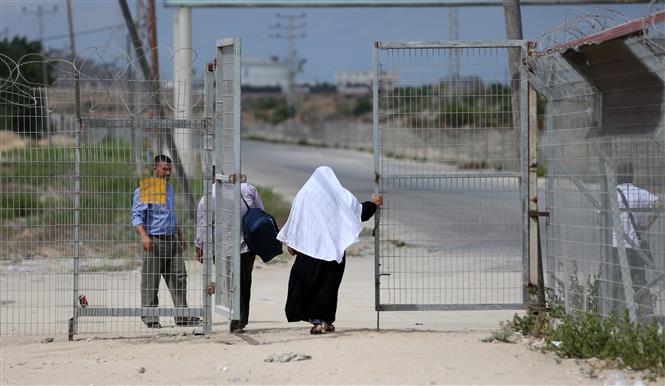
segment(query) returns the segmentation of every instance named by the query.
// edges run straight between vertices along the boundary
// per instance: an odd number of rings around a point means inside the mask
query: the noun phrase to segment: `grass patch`
[[[71,147],[33,146],[12,153],[8,159],[0,165],[0,180],[6,181],[21,187],[25,192],[16,193],[4,192],[0,193],[0,219],[9,219],[37,214],[41,214],[42,222],[51,225],[74,224],[74,191],[76,150]],[[136,176],[135,164],[131,154],[129,142],[117,139],[108,138],[81,149],[80,190],[80,218],[81,224],[104,224],[126,222],[132,201],[132,192],[138,185],[138,180],[140,176]]]
[[[280,228],[284,225],[290,213],[291,203],[286,200],[279,194],[275,192],[272,188],[263,186],[256,186],[264,206],[266,212],[270,213],[275,219]]]
[[[573,315],[566,315],[546,336],[549,348],[561,356],[573,358],[590,358],[595,357],[607,360],[617,360],[625,367],[637,370],[649,370],[661,375],[665,375],[665,335],[660,325],[655,320],[649,324],[635,324],[629,321],[628,317],[619,318],[615,316],[604,318],[596,313],[580,313]]]
[[[599,280],[594,276],[590,276],[586,291],[586,308],[572,308],[587,310],[568,314],[563,313],[560,289],[546,291],[546,309],[538,311],[531,310],[524,316],[515,315],[512,321],[502,324],[500,329],[484,341],[503,341],[501,337],[509,337],[509,330],[520,333],[525,336],[544,339],[545,343],[544,349],[554,352],[561,357],[586,359],[597,358],[617,364],[621,367],[647,371],[654,375],[665,376],[665,337],[664,328],[655,320],[648,324],[637,324],[630,321],[626,312],[622,318],[611,314],[608,318],[600,315],[596,304],[599,288]],[[576,272],[571,272],[569,293],[571,302],[577,302],[580,307],[585,303],[582,286],[576,278]]]
[[[0,195],[0,221],[13,219],[19,217],[26,217],[39,214],[43,209],[44,204],[39,200],[39,196],[34,193],[1,192]]]
[[[483,342],[489,343],[497,341],[507,343],[514,343],[515,330],[511,327],[509,323],[501,322],[500,327],[498,330],[492,332],[492,333],[489,337],[482,339],[482,343]]]

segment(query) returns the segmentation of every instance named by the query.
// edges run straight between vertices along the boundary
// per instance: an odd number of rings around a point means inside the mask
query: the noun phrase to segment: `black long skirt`
[[[341,263],[316,259],[298,252],[290,273],[287,301],[285,309],[287,320],[291,322],[300,321],[308,321],[312,319],[319,319],[328,323],[333,323],[335,319],[339,289],[345,268],[345,256]]]

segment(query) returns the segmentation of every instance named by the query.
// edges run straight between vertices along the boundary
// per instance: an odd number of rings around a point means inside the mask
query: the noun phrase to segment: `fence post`
[[[538,166],[537,148],[538,142],[537,92],[533,86],[529,84],[528,107],[529,116],[528,143],[528,158],[529,162],[528,189],[529,231],[529,286],[531,290],[535,289],[536,292],[530,292],[530,305],[536,307],[544,305],[544,283],[542,265],[542,257],[540,248],[539,227],[538,196],[537,172]]]
[[[373,83],[372,85],[373,99],[373,157],[375,175],[374,194],[380,194],[380,178],[379,159],[381,154],[380,150],[379,127],[379,84],[378,44],[375,42],[373,46]],[[380,312],[379,308],[380,302],[380,247],[379,230],[381,209],[377,207],[377,212],[374,218],[374,262],[375,284],[375,295],[376,325],[376,329],[380,330]]]
[[[519,100],[519,105],[514,104],[512,109],[514,122],[520,124],[514,128],[518,133],[520,146],[519,153],[520,189],[521,227],[522,277],[522,300],[523,304],[528,304],[530,297],[529,293],[530,271],[530,241],[529,237],[530,233],[529,227],[530,193],[530,162],[529,123],[529,102],[530,88],[527,77],[526,71],[526,67],[523,63],[519,68],[519,77],[515,77],[511,78],[514,83],[517,79],[520,83],[513,91],[512,98],[515,99],[515,93],[517,93]],[[520,51],[522,57],[526,57],[527,53],[527,47],[524,43]],[[519,114],[516,120],[515,119],[515,114]]]
[[[80,80],[78,72],[75,78],[75,98],[76,120],[75,124],[76,128],[75,135],[76,144],[75,151],[75,170],[74,193],[74,251],[73,274],[73,313],[72,322],[70,323],[69,340],[73,340],[73,335],[78,334],[78,313],[79,311],[78,304],[80,259],[80,221],[81,203],[80,199],[81,187],[81,128],[82,122],[80,104]]]
[[[212,189],[210,181],[212,173],[212,150],[214,150],[214,134],[210,132],[214,126],[213,120],[214,116],[213,106],[215,102],[214,91],[214,68],[212,64],[207,64],[204,69],[204,161],[203,170],[204,180],[205,216],[204,262],[203,281],[203,291],[202,291],[204,310],[204,318],[203,331],[204,335],[209,335],[212,331],[212,298],[207,292],[207,286],[212,280],[211,274],[213,253],[211,249],[212,243],[211,237],[212,225],[210,209],[215,204],[210,201]],[[221,282],[216,284],[221,286]]]

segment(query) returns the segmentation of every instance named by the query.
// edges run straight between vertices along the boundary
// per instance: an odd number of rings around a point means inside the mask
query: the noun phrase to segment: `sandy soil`
[[[611,371],[598,372],[593,378],[588,364],[570,360],[557,360],[553,355],[532,351],[526,344],[481,343],[501,321],[512,317],[513,311],[437,312],[385,312],[380,315],[381,330],[376,330],[377,315],[373,310],[373,260],[369,254],[356,252],[349,259],[341,289],[336,332],[318,336],[310,335],[306,323],[286,323],[283,311],[290,261],[266,265],[257,260],[254,273],[250,323],[244,334],[226,333],[227,321],[216,315],[213,336],[200,336],[192,329],[163,328],[157,336],[107,339],[81,336],[73,343],[60,336],[50,343],[42,343],[43,337],[2,337],[0,384],[277,384],[602,384],[615,374]],[[309,360],[281,363],[264,363],[270,355],[295,352],[312,356]],[[369,250],[360,245],[358,251]]]

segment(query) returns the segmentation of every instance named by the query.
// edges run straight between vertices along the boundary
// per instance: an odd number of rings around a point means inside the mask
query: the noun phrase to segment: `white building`
[[[335,72],[335,84],[338,92],[345,94],[363,94],[371,92],[373,80],[373,74],[372,70],[346,70]],[[395,82],[398,78],[398,74],[395,72],[384,72],[381,77],[382,82]]]
[[[242,58],[242,68],[241,85],[245,86],[261,88],[266,87],[280,87],[282,92],[288,92],[289,86],[289,69],[287,63],[279,60],[276,56],[268,59],[254,58]]]

